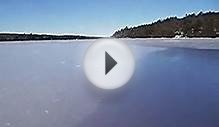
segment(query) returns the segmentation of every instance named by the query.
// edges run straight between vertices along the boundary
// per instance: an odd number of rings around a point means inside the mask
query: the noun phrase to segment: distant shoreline
[[[89,36],[71,35],[60,35],[38,34],[25,34],[27,33],[22,34],[18,33],[19,34],[13,33],[0,33],[0,43],[3,42],[8,42],[10,43],[15,42],[30,41],[28,42],[34,41],[34,43],[38,42],[47,41],[66,41],[83,40],[93,40],[106,38],[111,39],[128,40],[142,40],[159,39],[157,40],[164,39],[178,40],[191,39],[219,39],[219,37],[181,37],[177,38],[171,37],[154,37],[148,38],[150,37],[142,38],[143,37],[137,38],[130,38],[126,37],[122,38],[109,37],[105,37]]]
[[[98,39],[103,37],[92,36],[88,36],[74,35],[58,35],[42,34],[31,34],[33,33],[28,34],[24,33],[25,34],[13,33],[0,33],[0,42],[3,41],[35,41],[52,40],[72,40],[89,39]]]

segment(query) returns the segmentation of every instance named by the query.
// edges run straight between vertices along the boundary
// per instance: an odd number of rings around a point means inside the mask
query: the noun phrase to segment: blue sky
[[[183,17],[186,13],[212,10],[213,11],[219,11],[219,1],[217,0],[150,0],[82,0],[0,0],[0,32],[22,32],[45,33],[67,33],[89,35],[100,35],[109,36],[113,34],[117,30],[126,26],[133,26],[141,24],[149,23],[158,19],[162,19],[171,16],[176,16]]]

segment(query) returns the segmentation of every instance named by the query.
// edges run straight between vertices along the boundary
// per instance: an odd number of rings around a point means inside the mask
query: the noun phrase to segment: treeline
[[[125,28],[115,32],[112,36],[112,37],[119,38],[155,38],[166,37],[170,38],[175,37],[211,37],[216,38],[214,37],[219,37],[219,12],[210,12],[204,13],[200,12],[199,14],[189,14],[182,18],[173,17],[167,18],[163,20],[159,20],[153,23],[130,28],[126,27]]]
[[[43,35],[39,34],[16,34],[4,33],[0,33],[0,41],[20,41],[35,40],[67,40],[82,39],[97,39],[101,37],[93,37],[87,36],[71,35],[49,35],[41,34]]]

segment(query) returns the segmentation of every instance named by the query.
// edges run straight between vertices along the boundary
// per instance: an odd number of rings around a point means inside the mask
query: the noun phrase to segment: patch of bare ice
[[[5,126],[11,126],[11,124],[12,123],[9,122],[5,123]]]
[[[47,110],[44,111],[45,114],[49,114],[49,111]]]
[[[78,64],[74,66],[76,67],[77,68],[78,68],[82,65]]]

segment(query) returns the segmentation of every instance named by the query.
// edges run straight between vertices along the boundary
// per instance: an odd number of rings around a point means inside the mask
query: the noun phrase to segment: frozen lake
[[[85,77],[82,66],[83,56],[86,50],[93,40],[81,41],[59,41],[51,42],[44,41],[37,43],[21,43],[17,42],[12,44],[1,42],[0,47],[0,127],[100,127],[198,127],[219,127],[219,39],[200,39],[174,40],[166,39],[128,40],[122,40],[127,42],[133,51],[136,61],[136,69],[134,75],[128,84],[123,88],[110,92],[102,91],[93,87]]]

